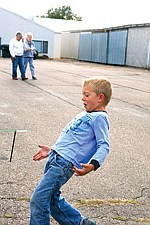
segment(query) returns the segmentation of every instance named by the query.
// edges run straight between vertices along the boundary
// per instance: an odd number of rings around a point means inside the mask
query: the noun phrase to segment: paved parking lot
[[[34,60],[38,81],[31,80],[31,76],[29,70],[27,71],[28,81],[21,81],[19,71],[18,76],[19,80],[15,81],[11,79],[11,64],[10,59],[6,59],[0,58],[0,141],[1,145],[0,156],[0,169],[1,173],[0,182],[0,224],[5,225],[29,225],[29,200],[34,189],[42,176],[45,163],[45,160],[38,162],[32,161],[32,157],[37,148],[37,144],[46,144],[50,146],[54,143],[64,126],[77,114],[83,110],[81,99],[81,83],[83,78],[98,75],[106,76],[112,82],[113,88],[113,97],[107,109],[111,127],[110,131],[111,149],[110,153],[102,168],[83,177],[74,177],[62,188],[62,194],[71,202],[79,208],[84,215],[91,218],[97,222],[97,225],[140,225],[138,224],[146,225],[150,224],[150,70],[105,65],[67,60]],[[14,130],[17,130],[16,139],[12,161],[13,162],[9,162],[12,144],[13,135]],[[51,225],[55,225],[57,223],[52,219]]]

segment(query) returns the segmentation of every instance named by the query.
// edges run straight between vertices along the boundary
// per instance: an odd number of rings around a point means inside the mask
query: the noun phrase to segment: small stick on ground
[[[12,147],[10,159],[10,163],[12,160],[13,151],[14,147],[15,141],[17,131],[15,129],[14,133]]]

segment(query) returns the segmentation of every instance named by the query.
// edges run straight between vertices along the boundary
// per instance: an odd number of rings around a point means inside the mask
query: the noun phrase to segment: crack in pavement
[[[133,199],[136,199],[144,197],[144,193],[145,191],[150,189],[149,187],[147,188],[143,188],[141,191],[141,195],[138,196]]]

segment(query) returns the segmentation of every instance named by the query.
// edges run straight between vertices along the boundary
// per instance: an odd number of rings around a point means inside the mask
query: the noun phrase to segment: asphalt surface
[[[99,75],[105,76],[112,82],[113,88],[113,97],[107,109],[111,127],[110,131],[111,149],[110,153],[102,167],[97,170],[83,177],[73,177],[62,189],[62,194],[70,202],[75,205],[80,209],[84,216],[89,217],[97,222],[97,225],[146,225],[150,224],[150,70],[105,65],[67,60],[61,60],[57,61],[49,60],[34,60],[38,80],[31,80],[30,70],[27,71],[28,81],[22,81],[18,70],[18,76],[19,80],[15,81],[11,79],[11,64],[10,59],[6,59],[0,58],[0,141],[1,145],[0,156],[0,224],[5,225],[29,225],[29,200],[34,189],[42,177],[45,161],[35,162],[32,159],[33,155],[38,149],[37,144],[45,144],[51,146],[55,141],[64,127],[72,118],[83,110],[81,98],[81,85],[82,79],[92,76]],[[14,134],[14,130],[17,130],[13,154],[11,163],[10,158]],[[51,224],[56,225],[55,219],[51,219]]]

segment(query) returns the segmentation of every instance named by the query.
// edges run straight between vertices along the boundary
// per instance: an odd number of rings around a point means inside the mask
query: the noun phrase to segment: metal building
[[[21,31],[24,35],[28,32],[29,32],[33,33],[33,37],[35,44],[36,47],[39,53],[39,55],[46,55],[50,58],[54,58],[57,55],[54,48],[54,47],[58,45],[56,44],[57,38],[55,41],[55,32],[34,22],[14,13],[2,8],[0,8],[0,45],[8,45],[10,41],[15,35],[17,31]],[[0,51],[0,56],[2,56],[2,51]],[[60,54],[60,49],[59,52]]]
[[[10,39],[14,37],[16,32],[21,31],[24,35],[28,32],[32,32],[34,37],[33,38],[37,49],[40,55],[46,55],[50,58],[70,58],[85,61],[116,65],[120,65],[138,67],[150,69],[150,23],[142,24],[136,24],[114,27],[99,29],[84,29],[83,24],[78,21],[69,21],[57,20],[45,18],[39,18],[34,21],[29,20],[21,16],[4,9],[0,7],[0,45],[8,45],[10,40]],[[52,30],[51,27],[56,28],[59,24],[60,31]],[[2,56],[2,50],[0,50],[0,56]],[[69,27],[73,28],[69,31]],[[61,32],[65,30],[66,28],[65,32]],[[79,30],[76,28],[79,27]]]
[[[150,23],[145,24],[140,24],[128,25],[116,27],[100,29],[71,31],[67,33],[67,40],[66,38],[66,34],[62,32],[62,40],[61,57],[70,58],[71,53],[70,40],[71,34],[78,34],[77,39],[73,39],[75,43],[78,43],[78,47],[76,45],[76,50],[78,49],[78,58],[74,58],[76,59],[84,61],[94,62],[107,64],[128,66],[139,67],[143,68],[150,69]],[[75,44],[71,42],[72,48]]]
[[[150,68],[150,25],[140,26],[139,24],[139,26],[131,28],[128,29],[128,35],[127,52],[126,65],[131,66],[137,67]]]

